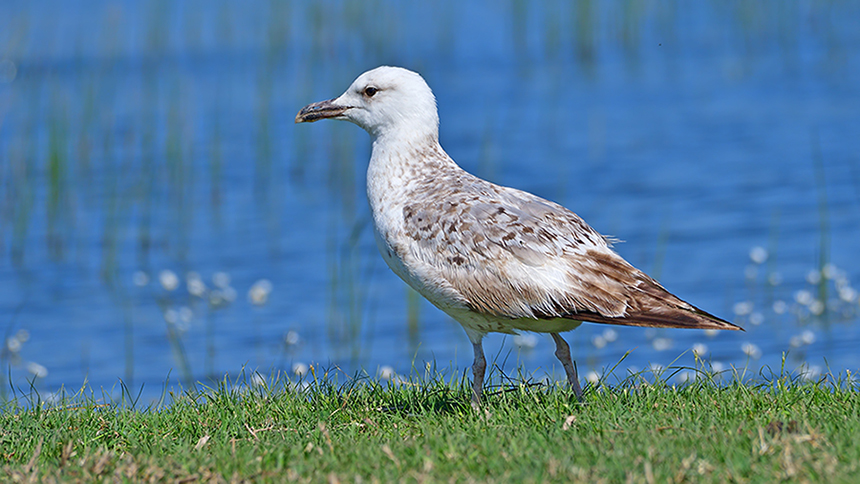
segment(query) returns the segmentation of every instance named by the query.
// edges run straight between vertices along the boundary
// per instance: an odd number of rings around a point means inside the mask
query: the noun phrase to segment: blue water
[[[858,304],[854,285],[860,276],[860,69],[860,8],[852,3],[592,2],[543,4],[445,1],[423,6],[386,3],[208,2],[152,2],[4,2],[0,7],[0,331],[6,344],[1,356],[4,389],[33,387],[44,395],[87,384],[116,396],[120,379],[148,400],[157,397],[166,379],[199,381],[256,370],[266,375],[306,365],[374,375],[387,365],[400,374],[423,373],[426,361],[454,375],[471,365],[471,345],[459,326],[427,303],[415,298],[376,254],[363,187],[370,140],[360,128],[340,122],[293,125],[294,114],[305,104],[339,95],[362,71],[385,63],[421,71],[438,97],[442,145],[465,169],[498,183],[530,191],[573,209],[598,230],[623,240],[616,250],[686,300],[746,327],[745,333],[651,330],[585,325],[567,336],[583,376],[613,366],[631,349],[617,373],[660,365],[694,365],[691,349],[697,343],[716,368],[779,368],[787,351],[787,369],[801,373],[858,371]],[[509,374],[521,368],[534,378],[562,376],[549,336],[533,338],[488,337],[487,356]],[[236,299],[215,308],[210,302],[215,272],[227,273]],[[272,292],[261,306],[250,303],[247,290],[260,279],[271,280]],[[199,273],[207,288],[206,299],[190,295],[185,282],[190,270]],[[180,277],[179,288],[167,292],[158,280],[165,269]]]

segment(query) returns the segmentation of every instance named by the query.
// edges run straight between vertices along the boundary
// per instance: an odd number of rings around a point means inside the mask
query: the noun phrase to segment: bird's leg
[[[582,391],[579,383],[576,369],[571,358],[569,345],[566,342],[558,333],[551,333],[552,336],[556,344],[555,356],[560,360],[566,372],[569,383],[573,390],[578,400],[582,400]]]
[[[481,340],[479,340],[473,344],[474,356],[474,361],[472,367],[474,378],[473,383],[472,406],[477,409],[480,405],[486,363]]]

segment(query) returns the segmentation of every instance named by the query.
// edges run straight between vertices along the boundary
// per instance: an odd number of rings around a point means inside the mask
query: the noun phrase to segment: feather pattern
[[[487,332],[511,333],[522,330],[551,333],[556,343],[556,352],[578,397],[581,392],[567,344],[558,334],[575,328],[583,321],[619,325],[713,329],[741,329],[695,307],[666,291],[659,283],[625,261],[611,249],[611,241],[597,232],[576,214],[559,205],[526,192],[485,181],[462,170],[444,151],[438,142],[438,116],[434,94],[418,74],[404,69],[383,66],[360,75],[341,97],[305,106],[296,116],[296,122],[311,122],[326,118],[350,120],[370,133],[373,147],[367,174],[367,192],[373,215],[375,237],[382,256],[393,271],[435,305],[450,315],[464,327],[475,348],[473,403],[479,402],[486,363],[480,341]]]
[[[516,189],[499,186],[478,178],[460,169],[440,150],[434,150],[430,156],[439,158],[430,165],[446,166],[445,170],[424,170],[399,199],[408,201],[402,205],[402,233],[409,239],[411,248],[404,257],[413,267],[412,272],[432,281],[444,281],[455,294],[450,301],[442,301],[441,307],[465,305],[469,310],[492,318],[515,319],[548,319],[563,318],[603,323],[640,326],[704,328],[726,328],[727,323],[692,306],[669,293],[657,282],[625,261],[612,250],[610,242],[574,213],[557,204]],[[419,289],[425,281],[416,281]]]

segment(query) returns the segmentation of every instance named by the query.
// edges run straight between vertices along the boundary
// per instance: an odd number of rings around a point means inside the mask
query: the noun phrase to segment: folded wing
[[[462,296],[471,310],[497,317],[547,319],[565,318],[600,323],[637,326],[712,329],[741,329],[734,325],[694,307],[665,290],[659,283],[628,263],[610,248],[610,241],[590,227],[577,215],[561,206],[522,191],[497,186],[475,178],[468,184],[450,184],[451,192],[435,196],[433,200],[417,200],[403,208],[406,233],[417,243],[413,255],[432,268],[437,277],[443,278]]]

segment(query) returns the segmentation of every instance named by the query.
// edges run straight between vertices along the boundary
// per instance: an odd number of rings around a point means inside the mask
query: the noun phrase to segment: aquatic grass
[[[359,362],[366,342],[362,340],[363,331],[370,319],[368,303],[372,272],[374,265],[362,241],[365,235],[369,235],[370,219],[359,212],[357,203],[360,183],[356,176],[355,133],[343,126],[336,126],[334,140],[331,144],[331,155],[327,160],[327,182],[336,204],[327,221],[326,238],[326,254],[328,273],[326,329],[334,354],[346,357],[354,364]]]
[[[407,337],[410,353],[415,354],[420,343],[421,327],[421,307],[424,300],[422,296],[416,291],[410,287],[406,287],[404,290],[406,302],[406,315]]]
[[[24,266],[25,251],[29,234],[36,202],[37,182],[35,174],[37,170],[29,160],[33,158],[35,150],[35,142],[34,138],[29,138],[32,142],[25,148],[19,144],[10,146],[8,156],[8,180],[5,184],[7,188],[8,204],[4,204],[4,209],[10,212],[3,217],[11,219],[12,231],[9,254],[14,266],[19,267]],[[28,129],[33,129],[31,125]]]
[[[16,325],[20,312],[24,308],[24,304],[19,304],[11,314],[3,332],[0,348],[0,402],[6,402],[8,387],[12,385],[12,366],[20,363],[20,357],[19,353],[22,345],[22,340],[15,331]]]
[[[179,328],[180,314],[176,307],[176,299],[171,293],[177,290],[180,284],[180,278],[171,270],[162,270],[158,276],[160,284],[163,290],[156,295],[155,300],[164,319],[167,339],[174,359],[179,368],[182,382],[187,386],[192,386],[193,381],[193,374],[182,337],[183,331]]]
[[[209,143],[208,162],[209,181],[210,185],[209,196],[210,205],[212,208],[212,224],[217,227],[222,227],[223,223],[223,200],[224,196],[223,179],[223,162],[224,162],[222,134],[222,111],[220,104],[216,104],[211,115],[212,121],[211,128],[212,132]],[[219,99],[223,96],[217,95]]]
[[[273,159],[271,133],[271,112],[274,78],[272,70],[273,66],[265,63],[261,65],[257,80],[256,141],[254,192],[257,202],[266,209],[271,201]]]
[[[361,334],[367,316],[369,268],[365,252],[359,249],[360,223],[354,222],[351,237],[338,246],[338,227],[330,226],[328,231],[326,248],[329,270],[328,297],[326,323],[326,329],[335,355],[348,357],[353,363],[357,363],[361,356],[362,341]]]
[[[847,272],[830,261],[830,206],[828,201],[825,168],[818,132],[812,129],[810,139],[818,222],[818,247],[814,266],[805,274],[807,286],[788,295],[781,291],[782,275],[777,269],[776,256],[779,239],[780,211],[774,210],[768,240],[768,248],[757,246],[750,250],[751,263],[745,271],[748,293],[748,299],[734,303],[734,312],[738,321],[748,325],[748,330],[769,320],[774,338],[784,340],[783,327],[775,321],[790,316],[793,320],[792,326],[803,331],[788,338],[788,345],[792,350],[791,359],[804,365],[812,378],[821,368],[803,363],[806,357],[805,347],[815,342],[815,330],[826,330],[835,323],[846,323],[855,321],[860,312],[858,292],[850,283]],[[743,351],[757,359],[761,352],[754,343],[745,343]],[[759,279],[760,268],[765,268],[763,279]]]
[[[811,137],[812,159],[814,167],[814,175],[817,198],[819,221],[819,232],[820,238],[818,252],[818,271],[824,276],[825,268],[830,263],[830,230],[829,213],[824,165],[819,136],[817,131],[813,131]],[[828,303],[828,286],[826,277],[821,277],[817,286],[818,300],[826,304]],[[824,325],[828,324],[828,314],[826,310],[821,314]]]
[[[163,155],[166,169],[168,197],[170,209],[171,234],[174,241],[172,251],[178,261],[186,261],[189,257],[192,222],[194,218],[194,204],[192,200],[194,189],[195,173],[191,148],[193,144],[192,136],[193,130],[190,125],[187,103],[184,93],[185,88],[177,77],[170,89],[168,106],[165,121],[166,129]]]
[[[809,383],[784,374],[763,382],[718,385],[706,377],[678,387],[660,379],[648,383],[629,376],[615,385],[588,386],[583,403],[578,403],[570,392],[557,386],[510,381],[487,399],[483,408],[476,412],[470,408],[468,380],[435,376],[383,383],[360,375],[350,379],[329,371],[300,385],[279,375],[247,380],[226,378],[211,388],[166,395],[169,401],[148,407],[98,400],[85,390],[50,404],[38,400],[6,403],[0,414],[0,477],[11,480],[151,480],[350,481],[365,480],[575,482],[636,482],[691,481],[700,482],[800,480],[851,481],[860,478],[860,394],[856,383],[828,377]]]
[[[71,179],[68,150],[68,115],[65,105],[65,99],[55,91],[52,104],[56,109],[48,114],[48,141],[46,167],[47,195],[47,224],[46,243],[50,257],[56,261],[63,260],[66,249],[66,244],[69,238],[66,229],[69,224],[73,222],[70,203],[72,201],[70,191]]]

